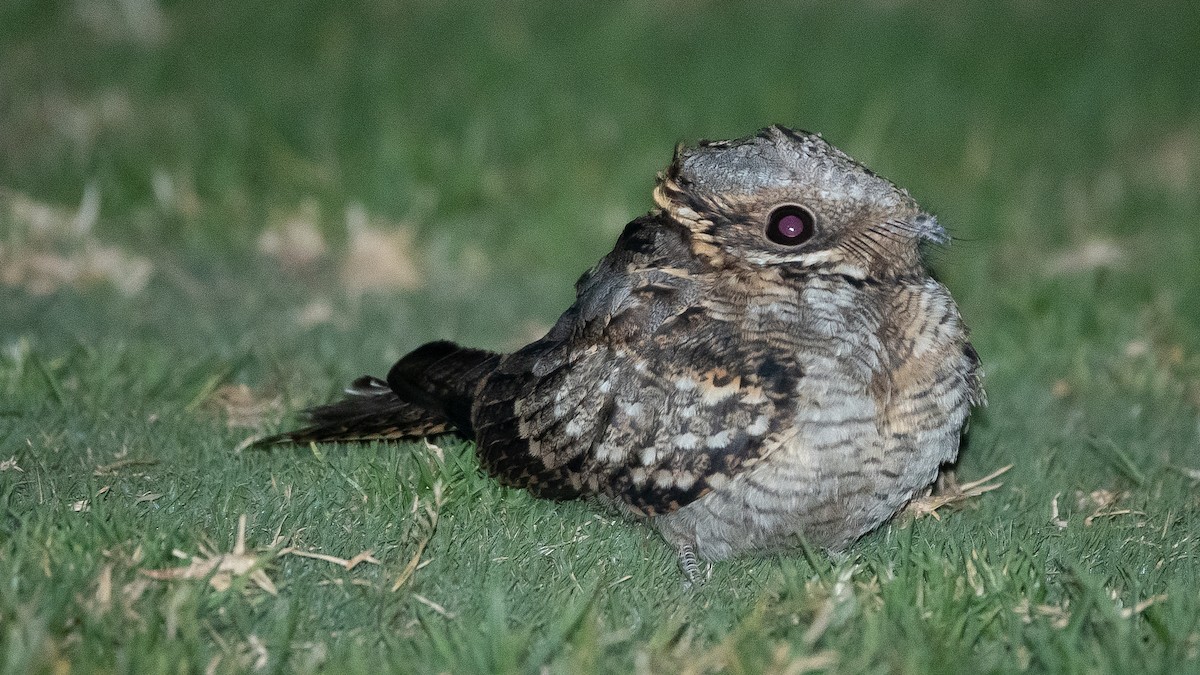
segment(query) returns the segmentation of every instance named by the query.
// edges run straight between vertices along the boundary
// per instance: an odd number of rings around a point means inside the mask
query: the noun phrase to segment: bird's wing
[[[665,513],[691,502],[755,462],[779,443],[791,406],[789,394],[801,374],[798,365],[776,359],[767,336],[744,335],[736,323],[705,310],[699,278],[704,272],[688,250],[686,239],[668,224],[649,217],[630,224],[612,253],[580,280],[577,300],[545,338],[503,359],[482,389],[473,413],[482,462],[500,480],[553,498],[603,493],[645,514]]]
[[[742,332],[733,324],[699,311],[687,311],[670,321],[651,338],[644,357],[614,359],[612,393],[589,450],[584,475],[594,481],[590,489],[623,501],[638,512],[653,515],[669,512],[686,505],[751,467],[786,440],[795,414],[795,390],[802,373],[798,365],[778,358],[766,340]]]

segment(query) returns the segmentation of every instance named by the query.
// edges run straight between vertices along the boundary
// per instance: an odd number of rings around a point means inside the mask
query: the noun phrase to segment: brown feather
[[[802,540],[834,551],[887,520],[957,456],[961,432],[971,407],[982,403],[979,362],[952,297],[925,269],[921,246],[947,242],[945,231],[909,195],[815,135],[772,126],[752,137],[680,147],[653,194],[659,208],[627,225],[610,253],[578,281],[576,300],[544,337],[511,354],[495,354],[443,342],[426,344],[397,362],[385,382],[367,377],[347,400],[309,411],[310,426],[269,442],[405,438],[454,430],[476,440],[482,467],[502,482],[551,498],[596,497],[651,519],[692,571],[696,555],[714,561],[740,552],[787,548]]]

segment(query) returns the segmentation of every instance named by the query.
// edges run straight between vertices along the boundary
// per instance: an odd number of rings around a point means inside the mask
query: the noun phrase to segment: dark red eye
[[[785,205],[776,209],[770,214],[766,234],[768,239],[777,244],[788,246],[798,245],[808,240],[814,234],[814,216],[810,211],[803,207],[795,205]]]

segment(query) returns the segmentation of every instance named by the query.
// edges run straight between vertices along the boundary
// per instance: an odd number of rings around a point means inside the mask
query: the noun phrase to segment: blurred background
[[[1032,1],[950,4],[894,1],[744,5],[698,1],[586,3],[487,3],[350,1],[5,0],[0,6],[0,284],[6,342],[21,336],[50,348],[138,339],[174,354],[207,352],[238,361],[249,380],[280,377],[291,367],[336,378],[375,369],[424,340],[441,336],[506,349],[538,336],[571,300],[573,279],[608,250],[624,223],[651,208],[652,182],[678,142],[743,136],[773,122],[815,131],[913,193],[958,239],[932,260],[961,303],[992,366],[1093,335],[1125,342],[1141,338],[1147,317],[1194,340],[1200,279],[1200,11],[1190,2],[1101,3]]]
[[[1200,4],[1190,0],[926,2],[899,0],[738,4],[703,0],[491,3],[364,0],[0,0],[0,626],[9,669],[66,671],[72,663],[139,672],[229,668],[336,669],[467,672],[630,670],[742,670],[880,672],[1000,671],[1181,672],[1196,663],[1200,618],[1200,190]],[[572,301],[574,279],[608,251],[625,223],[650,209],[654,178],[680,142],[741,137],[773,122],[816,132],[906,189],[955,236],[928,259],[958,301],[985,365],[989,407],[975,413],[958,475],[970,481],[1012,465],[1000,489],[965,502],[962,512],[884,527],[839,561],[797,554],[725,562],[697,593],[681,587],[673,555],[650,530],[603,517],[588,504],[543,502],[485,479],[467,443],[232,453],[246,436],[286,424],[295,409],[327,400],[360,373],[382,374],[405,351],[438,337],[507,350],[539,336]],[[248,514],[247,544],[283,592],[149,581],[147,570],[178,579],[208,551],[238,551],[234,532]],[[346,559],[373,552],[381,562],[351,569],[275,553],[283,545]]]

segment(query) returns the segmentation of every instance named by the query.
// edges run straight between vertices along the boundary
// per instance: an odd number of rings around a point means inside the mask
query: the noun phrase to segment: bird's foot
[[[678,550],[680,567],[686,578],[685,584],[689,587],[702,585],[711,577],[713,566],[708,562],[702,568],[691,544],[683,544]]]

